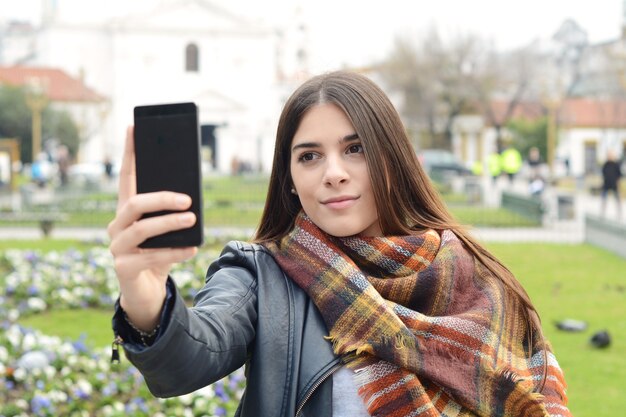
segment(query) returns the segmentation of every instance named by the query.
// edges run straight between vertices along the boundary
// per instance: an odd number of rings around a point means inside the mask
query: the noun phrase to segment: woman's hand
[[[111,239],[110,250],[113,255],[115,268],[120,286],[121,296],[120,302],[129,319],[135,326],[144,331],[150,331],[159,323],[161,309],[166,295],[165,284],[172,264],[186,260],[194,256],[198,250],[194,247],[176,248],[142,249],[137,246],[147,238],[171,231],[190,227],[196,222],[195,215],[191,212],[174,213],[139,220],[144,213],[166,210],[185,210],[191,206],[191,198],[186,195],[167,191],[137,194],[136,189],[135,161],[133,135],[133,127],[128,127],[119,181],[119,192],[116,216],[108,226],[108,233]]]

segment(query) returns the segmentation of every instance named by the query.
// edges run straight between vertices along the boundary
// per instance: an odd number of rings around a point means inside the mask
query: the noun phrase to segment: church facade
[[[96,163],[105,159],[120,160],[126,126],[133,123],[133,108],[138,105],[194,101],[199,107],[203,138],[205,167],[214,172],[228,172],[234,164],[256,170],[268,170],[272,156],[275,127],[289,79],[279,70],[289,52],[282,48],[284,40],[273,27],[251,21],[207,0],[171,0],[158,2],[145,2],[146,8],[133,13],[100,20],[96,17],[75,19],[65,17],[62,1],[48,2],[41,25],[28,36],[22,32],[12,37],[10,32],[3,37],[4,65],[13,64],[61,69],[80,78],[84,83],[106,99],[96,120],[91,120],[90,126],[84,126],[82,161]],[[11,44],[23,47],[11,49]]]

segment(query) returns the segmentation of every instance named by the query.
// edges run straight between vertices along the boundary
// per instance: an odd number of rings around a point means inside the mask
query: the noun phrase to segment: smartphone
[[[149,238],[138,246],[145,248],[154,248],[199,246],[203,244],[202,186],[199,125],[197,105],[191,102],[140,106],[134,107],[134,136],[137,194],[167,190],[186,194],[191,197],[192,203],[189,210],[195,213],[196,223],[190,228],[170,232]],[[146,214],[141,218],[158,216],[174,211],[160,211]]]

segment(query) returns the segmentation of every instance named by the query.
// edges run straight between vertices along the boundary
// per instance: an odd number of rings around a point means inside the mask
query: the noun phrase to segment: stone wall
[[[626,224],[595,216],[585,215],[585,241],[591,244],[605,249],[615,253],[620,256],[626,258]]]

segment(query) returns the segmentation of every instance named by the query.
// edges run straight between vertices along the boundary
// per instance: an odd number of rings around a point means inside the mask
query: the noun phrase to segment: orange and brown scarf
[[[502,284],[477,263],[452,231],[437,232],[432,230],[413,236],[335,238],[323,233],[305,214],[300,214],[292,232],[277,244],[267,245],[279,265],[313,300],[327,324],[335,353],[348,359],[347,366],[355,371],[355,382],[371,416],[399,417],[404,416],[569,416],[563,375],[553,354],[535,347],[529,358],[526,325],[519,311],[521,307],[504,289]],[[541,394],[534,392],[543,377],[544,357],[548,358],[548,376]]]

